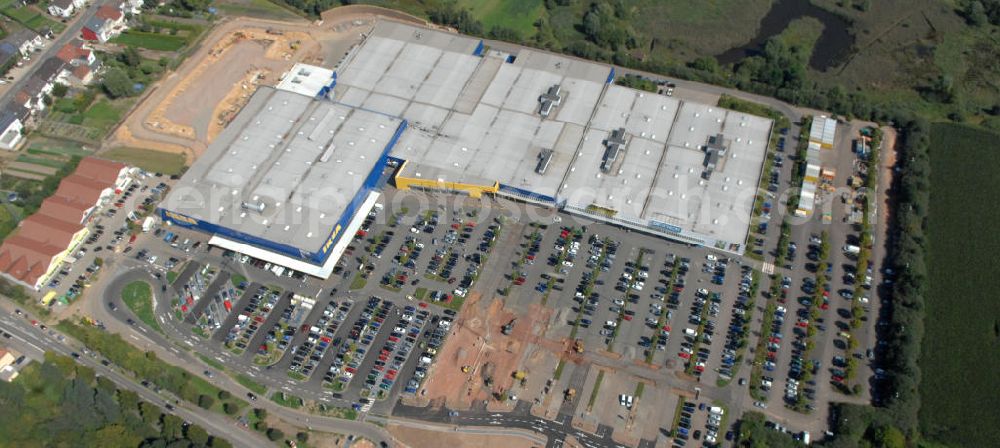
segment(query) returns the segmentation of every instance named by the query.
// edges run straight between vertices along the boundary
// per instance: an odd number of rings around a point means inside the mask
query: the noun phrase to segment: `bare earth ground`
[[[129,116],[115,131],[103,147],[108,148],[125,146],[185,154],[188,163],[193,162],[245,103],[259,85],[274,85],[295,62],[303,62],[331,66],[369,29],[376,17],[384,16],[396,20],[424,22],[400,13],[375,7],[352,6],[338,8],[325,12],[322,21],[312,23],[305,21],[279,21],[241,17],[221,22],[202,42],[199,48],[173,72],[147,93]]]
[[[406,446],[418,448],[427,447],[474,448],[488,447],[519,448],[534,448],[543,446],[521,437],[502,435],[488,435],[453,433],[414,428],[397,425],[389,425],[388,430],[396,439]]]

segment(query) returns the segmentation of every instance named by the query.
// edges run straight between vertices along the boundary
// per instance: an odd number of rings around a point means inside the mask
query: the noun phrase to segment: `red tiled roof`
[[[95,14],[95,16],[106,20],[119,20],[122,16],[122,12],[116,7],[109,5],[104,5],[99,8]]]
[[[90,53],[89,49],[82,48],[82,42],[75,40],[68,43],[61,48],[57,53],[57,57],[67,63],[77,59],[86,59]]]
[[[17,232],[6,240],[0,248],[0,271],[27,284],[34,285],[47,270],[54,256],[65,250],[76,233],[83,229],[83,213],[95,205],[104,189],[113,187],[124,164],[89,157],[82,160],[74,173],[63,179],[53,195],[45,199],[37,212],[20,223]]]
[[[118,176],[122,169],[126,167],[123,163],[89,157],[81,160],[75,172],[75,174],[106,184],[112,184],[116,181]]]
[[[89,67],[85,65],[81,65],[74,68],[72,72],[73,76],[82,81],[89,75],[91,71]]]

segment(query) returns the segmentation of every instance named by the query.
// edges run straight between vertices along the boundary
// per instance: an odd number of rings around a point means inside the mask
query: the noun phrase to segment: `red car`
[[[690,359],[690,355],[687,353],[683,352],[679,352],[678,355],[680,357],[684,359]]]
[[[632,320],[632,316],[630,315],[625,315],[624,314],[623,319],[627,321],[631,321]]]
[[[832,379],[833,381],[839,383],[843,382],[844,378],[840,376],[836,376],[836,375],[832,377]]]
[[[776,344],[780,344],[781,343],[781,339],[776,337],[771,337],[769,341]]]
[[[428,306],[429,305],[425,302],[419,302],[418,306],[421,308],[427,308]]]

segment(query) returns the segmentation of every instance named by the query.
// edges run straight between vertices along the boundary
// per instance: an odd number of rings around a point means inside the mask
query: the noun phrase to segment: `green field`
[[[277,19],[279,20],[300,19],[303,18],[288,8],[279,5],[267,0],[224,0],[215,3],[221,11],[228,15],[246,16]]]
[[[16,8],[7,6],[3,8],[0,12],[4,15],[32,30],[37,31],[45,27],[49,27],[53,32],[57,34],[65,28],[63,24],[47,18],[38,10],[30,6]]]
[[[152,292],[151,287],[147,282],[141,281],[135,281],[125,286],[122,291],[122,300],[133,312],[140,320],[158,332],[163,332],[155,317],[152,301]]]
[[[931,211],[928,227],[932,243],[926,261],[929,268],[929,290],[926,302],[926,319],[920,366],[922,372],[920,422],[923,435],[933,441],[955,446],[1000,446],[1000,426],[985,423],[979,416],[995,416],[1000,393],[996,380],[1000,365],[1000,303],[992,294],[1000,288],[995,259],[1000,250],[1000,236],[992,227],[1000,218],[994,194],[1000,190],[1000,180],[995,173],[1000,170],[1000,149],[996,145],[1000,135],[951,124],[937,124],[932,128],[931,151]]]
[[[113,43],[129,46],[133,46],[158,51],[176,51],[181,49],[188,43],[185,37],[160,33],[152,33],[128,30],[110,41]]]
[[[174,174],[180,174],[185,168],[185,159],[183,155],[159,151],[144,149],[123,147],[119,147],[100,154],[101,157],[121,161],[131,165],[137,166],[147,171],[173,175]]]
[[[530,37],[534,32],[534,24],[542,14],[544,8],[542,0],[459,0],[458,4],[469,9],[475,17],[483,23],[486,32],[495,27],[501,27],[513,30],[523,37]]]

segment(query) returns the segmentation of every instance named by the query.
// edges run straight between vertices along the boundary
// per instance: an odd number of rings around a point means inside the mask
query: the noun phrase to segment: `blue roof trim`
[[[478,44],[474,50],[473,53],[474,56],[483,56],[483,55],[485,48],[485,44],[483,40],[480,40]]]

